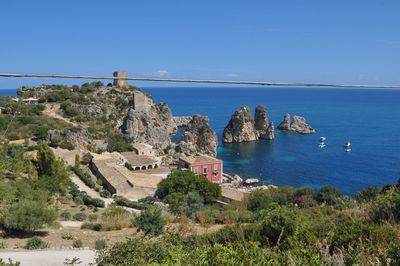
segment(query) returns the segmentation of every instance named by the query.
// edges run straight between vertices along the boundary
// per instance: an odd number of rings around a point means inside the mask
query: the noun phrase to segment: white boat
[[[323,142],[327,139],[325,137],[320,137],[320,142]]]
[[[351,144],[348,140],[344,145],[344,147],[350,147],[351,145]]]
[[[326,146],[326,144],[322,142],[319,144],[320,149],[321,148],[327,147]]]
[[[350,148],[346,148],[345,150],[346,152],[350,152],[352,150]]]

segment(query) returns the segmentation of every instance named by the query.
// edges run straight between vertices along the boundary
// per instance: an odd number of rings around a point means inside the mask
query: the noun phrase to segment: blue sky
[[[110,75],[114,70],[126,70],[130,76],[262,81],[281,82],[318,82],[399,85],[400,39],[400,1],[358,0],[309,0],[243,1],[227,0],[177,1],[172,0],[118,1],[74,1],[15,1],[0,2],[0,72],[74,74]],[[14,79],[0,78],[0,89],[11,89],[23,85],[36,85],[44,83],[80,83],[84,81],[36,79]],[[190,84],[143,83],[131,83],[140,86],[194,86]]]

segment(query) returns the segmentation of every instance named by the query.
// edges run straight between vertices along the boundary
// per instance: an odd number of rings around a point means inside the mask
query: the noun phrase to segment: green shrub
[[[71,214],[68,212],[62,212],[60,215],[60,216],[63,220],[67,221],[71,219]]]
[[[369,202],[376,199],[380,192],[380,190],[378,187],[368,186],[367,189],[363,189],[361,192],[357,193],[355,197],[358,202],[360,203],[365,202]]]
[[[177,193],[176,192],[169,194],[166,198],[166,202],[168,203],[170,211],[175,214],[182,214],[187,204],[187,196],[181,193]]]
[[[98,250],[102,250],[106,248],[106,241],[104,240],[97,240],[95,243],[95,249]]]
[[[78,168],[74,167],[70,167],[70,169],[74,171],[74,172],[88,187],[93,188],[95,187],[95,183],[92,179],[90,175],[86,172]]]
[[[100,187],[101,185],[102,187],[103,183],[101,179],[97,179],[96,182]]]
[[[32,232],[43,227],[43,225],[49,225],[53,223],[57,217],[57,212],[53,209],[48,208],[44,202],[25,200],[20,201],[12,204],[8,207],[4,209],[0,218],[0,223],[3,230],[10,233],[17,232],[25,233],[28,232]]]
[[[132,220],[132,224],[136,227],[138,232],[143,231],[145,236],[150,235],[157,236],[163,232],[163,229],[167,222],[166,221],[162,216],[161,214],[161,210],[156,208],[150,208],[152,209],[147,209],[141,212],[139,216],[137,216],[133,219]]]
[[[83,244],[81,240],[79,239],[75,240],[73,242],[73,247],[76,248],[82,248]]]
[[[82,163],[86,165],[89,164],[93,157],[90,153],[85,153],[82,157]]]
[[[89,221],[92,222],[97,221],[98,217],[98,215],[96,214],[90,214],[89,217]]]
[[[34,249],[41,249],[48,248],[49,246],[49,244],[38,237],[35,236],[27,240],[26,244],[25,249],[33,250]]]
[[[81,212],[79,213],[75,213],[77,214],[73,215],[73,219],[77,221],[84,221],[86,219],[87,215],[85,213],[81,213]]]
[[[342,195],[342,194],[338,189],[333,187],[329,185],[320,188],[320,189],[316,197],[316,200],[320,203],[325,203],[329,205],[335,205],[337,201]]]
[[[101,231],[102,227],[102,225],[98,223],[84,223],[83,225],[82,223],[81,229],[86,229],[96,231]]]
[[[101,191],[100,194],[101,197],[107,198],[111,197],[111,193],[107,190],[105,189]]]
[[[74,237],[70,234],[68,233],[61,236],[61,238],[65,240],[72,240],[73,238]]]
[[[120,196],[119,196],[115,198],[114,201],[117,205],[126,207],[131,208],[142,210],[147,209],[152,206],[150,204],[142,203],[129,200]]]
[[[84,195],[83,197],[83,201],[85,205],[92,205],[96,207],[104,208],[105,206],[105,202],[102,200],[98,198],[93,198],[87,195]]]
[[[131,164],[127,162],[124,163],[126,164],[124,164],[126,168],[132,171],[133,169]]]

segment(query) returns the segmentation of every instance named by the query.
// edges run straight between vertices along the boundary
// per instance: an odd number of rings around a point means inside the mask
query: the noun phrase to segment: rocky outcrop
[[[77,108],[81,114],[89,115],[94,116],[99,115],[103,113],[102,108],[97,105],[86,105],[76,104],[72,104],[72,107]]]
[[[306,121],[304,117],[297,116],[293,116],[291,123],[290,120],[290,115],[285,113],[284,120],[277,128],[281,130],[291,131],[296,132],[302,134],[311,134],[316,133],[316,130],[306,123]]]
[[[51,144],[57,146],[59,146],[64,143],[65,144],[69,144],[75,147],[81,148],[82,149],[86,149],[86,148],[88,144],[92,144],[93,142],[88,136],[88,131],[84,128],[80,128],[77,127],[66,130],[49,130],[46,137],[46,141]]]
[[[274,126],[272,122],[268,124],[268,113],[265,107],[261,105],[260,105],[256,107],[255,114],[254,125],[255,123],[255,128],[257,131],[260,139],[264,139],[273,140],[275,136],[274,131]]]
[[[181,137],[181,140],[176,150],[180,153],[191,154],[200,153],[209,155],[215,157],[217,153],[216,151],[218,144],[218,140],[217,135],[214,130],[211,129],[209,125],[209,120],[207,116],[202,116],[195,114],[187,125],[185,130]]]
[[[277,128],[281,130],[286,130],[290,131],[290,114],[286,113],[284,116],[284,120],[279,124]]]
[[[270,122],[269,125],[265,131],[258,131],[259,133],[259,137],[260,139],[273,140],[275,137],[274,129],[274,125],[273,122]]]
[[[255,128],[256,130],[265,131],[267,130],[268,126],[268,113],[266,109],[263,105],[260,105],[256,107],[255,112],[255,116],[254,120]]]
[[[175,122],[178,127],[183,127],[187,126],[192,119],[192,116],[175,116],[174,119]]]
[[[238,142],[245,142],[258,140],[258,134],[255,128],[251,113],[251,109],[246,106],[242,106],[233,114],[228,124],[225,128],[223,132],[223,142],[227,143]]]
[[[119,128],[120,131],[125,134],[134,139],[135,142],[140,142],[147,143],[153,146],[153,148],[157,150],[161,153],[171,142],[170,135],[177,131],[177,127],[173,118],[172,112],[166,103],[161,103],[159,104],[151,105],[149,111],[145,110],[135,110],[134,108],[130,108],[127,114],[123,119],[122,124]]]

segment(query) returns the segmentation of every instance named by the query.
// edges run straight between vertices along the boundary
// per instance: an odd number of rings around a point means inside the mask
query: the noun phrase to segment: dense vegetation
[[[168,230],[157,239],[149,238],[143,241],[139,238],[132,238],[125,242],[117,244],[99,254],[97,261],[99,265],[116,264],[185,264],[208,265],[240,265],[263,264],[284,265],[359,264],[367,265],[372,264],[399,265],[400,252],[400,183],[393,186],[387,185],[382,188],[368,187],[357,194],[355,198],[344,196],[336,189],[329,186],[322,187],[316,194],[310,187],[299,188],[285,187],[266,190],[255,190],[247,196],[244,202],[229,205],[215,213],[208,213],[211,223],[216,222],[230,224],[215,232],[201,235],[192,235],[181,228]],[[185,211],[177,211],[176,214],[185,215]],[[197,211],[197,222],[199,216]]]

